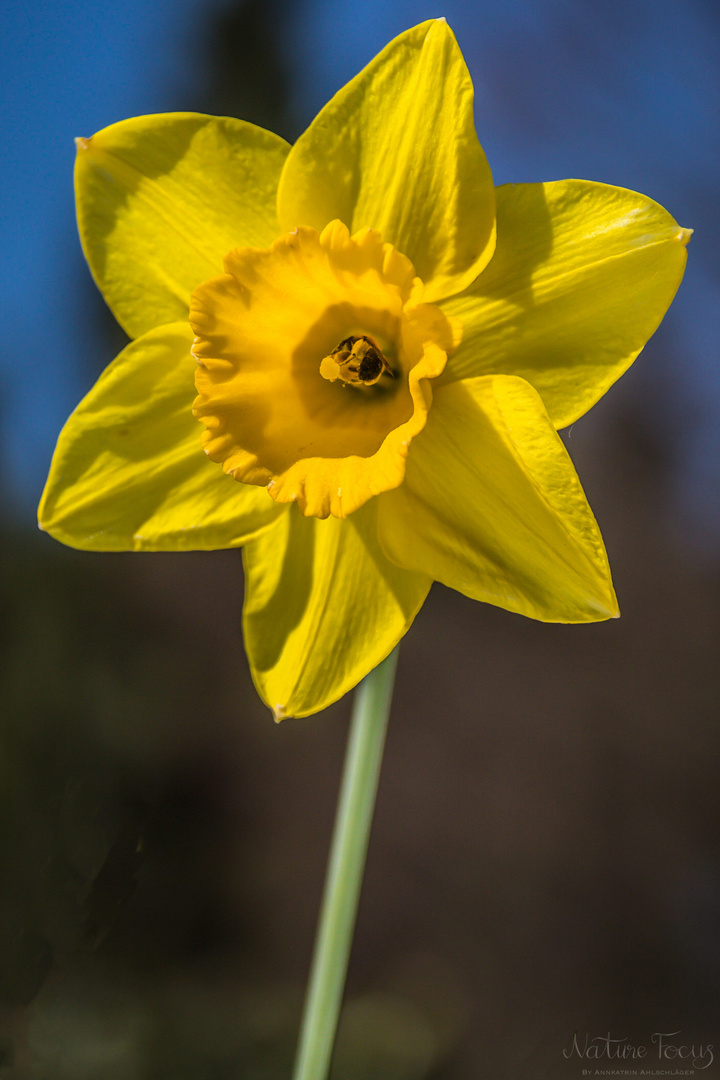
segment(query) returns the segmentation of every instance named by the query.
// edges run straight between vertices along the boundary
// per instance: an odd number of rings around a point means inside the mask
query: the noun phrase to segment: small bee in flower
[[[322,362],[321,373],[327,380],[333,382],[339,379],[345,384],[356,386],[373,386],[378,383],[384,373],[394,378],[394,372],[377,344],[369,337],[364,335],[346,337]]]

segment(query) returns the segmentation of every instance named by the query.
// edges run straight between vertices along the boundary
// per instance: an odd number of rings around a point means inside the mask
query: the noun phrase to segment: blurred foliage
[[[235,116],[268,129],[293,142],[300,132],[289,95],[289,81],[278,32],[293,6],[292,0],[246,0],[246,2],[232,4],[218,14],[217,20],[210,24],[205,40],[209,84],[205,96],[204,109],[211,114]]]
[[[14,574],[2,584],[2,619],[3,723],[1,728],[0,831],[4,868],[0,901],[0,939],[4,960],[0,985],[5,1000],[24,1005],[36,994],[54,957],[74,952],[84,940],[85,903],[122,827],[122,766],[104,753],[96,720],[98,712],[118,708],[118,696],[108,658],[112,645],[82,601],[87,595],[87,576],[81,581],[60,569],[63,552],[42,560],[35,544],[4,536],[2,557],[14,566]],[[111,593],[112,583],[96,582],[105,594],[105,601],[117,611],[121,600]]]
[[[268,1080],[289,1075],[299,1019],[300,989],[269,988],[252,959],[260,930],[252,904],[253,886],[238,868],[249,909],[237,902],[228,877],[229,848],[236,855],[239,821],[229,818],[229,776],[223,774],[223,748],[200,706],[208,676],[207,655],[175,632],[167,612],[154,617],[136,583],[128,587],[125,558],[78,556],[40,537],[36,539],[0,536],[0,555],[16,569],[2,586],[2,724],[0,728],[0,1022],[0,1067],[37,1080]],[[339,1080],[424,1077],[445,1051],[447,1031],[406,994],[391,993],[360,996],[350,1003],[344,1020],[334,1076]]]

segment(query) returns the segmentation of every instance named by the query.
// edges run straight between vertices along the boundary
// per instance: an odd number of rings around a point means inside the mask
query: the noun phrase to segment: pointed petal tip
[[[75,137],[74,142],[78,153],[87,149],[88,149],[91,142],[92,137]]]
[[[282,704],[276,704],[272,709],[273,719],[277,725],[278,724],[288,717],[285,706]]]
[[[680,227],[678,231],[677,238],[683,245],[687,245],[692,237],[694,230],[686,228]]]
[[[621,615],[614,589],[611,589],[611,593],[596,602],[595,606],[598,613],[598,621],[605,621],[619,619]]]
[[[435,33],[451,31],[447,19],[443,16],[430,19],[425,36],[425,40],[427,41],[429,37]]]
[[[609,604],[603,605],[603,618],[606,620],[615,620],[621,618],[621,613],[616,599],[613,595],[613,597]]]

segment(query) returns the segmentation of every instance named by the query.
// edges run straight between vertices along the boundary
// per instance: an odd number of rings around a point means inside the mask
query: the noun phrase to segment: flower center
[[[369,387],[376,385],[384,374],[394,379],[395,374],[379,345],[367,335],[353,335],[343,340],[320,364],[320,373],[326,380],[333,382],[339,379],[346,385]]]
[[[304,515],[345,517],[376,495],[402,483],[409,443],[423,429],[432,398],[429,381],[442,372],[448,351],[459,342],[459,327],[434,306],[422,302],[423,286],[410,261],[368,228],[351,237],[347,228],[336,220],[320,233],[302,226],[279,238],[269,249],[238,248],[225,255],[225,274],[200,285],[193,294],[189,319],[196,335],[192,351],[197,362],[195,414],[207,427],[202,441],[205,452],[239,482],[265,486],[278,502],[297,502]]]

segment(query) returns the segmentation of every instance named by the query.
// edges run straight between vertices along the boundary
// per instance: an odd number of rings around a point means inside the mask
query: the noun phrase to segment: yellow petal
[[[602,539],[571,462],[536,393],[524,380],[507,376],[488,376],[457,382],[438,389],[425,431],[414,441],[409,454],[404,486],[379,496],[379,533],[384,550],[398,564],[429,575],[466,595],[543,621],[576,622],[603,620],[618,614]]]
[[[309,224],[320,231],[334,218],[345,222],[353,232],[365,227],[372,228],[410,258],[427,289],[428,302],[458,292],[478,274],[491,258],[494,246],[494,196],[490,171],[473,126],[473,87],[462,55],[444,18],[426,22],[398,36],[330,101],[292,148],[283,170],[278,193],[278,215],[283,229]]]
[[[564,427],[583,415],[626,370],[656,329],[673,298],[683,274],[690,231],[681,228],[663,208],[642,194],[588,181],[568,180],[550,183],[509,185],[497,189],[497,249],[491,264],[470,288],[442,305],[444,311],[463,320],[463,343],[449,364],[442,380],[497,373],[518,375],[536,386],[556,427]]]
[[[432,581],[428,576],[400,569],[385,558],[377,539],[375,499],[345,520],[305,518],[292,507],[276,527],[243,548],[247,595],[244,608],[244,637],[254,681],[262,697],[278,718],[309,715],[336,701],[388,655],[409,627],[422,604]]]
[[[39,512],[40,527],[70,546],[98,550],[175,550],[212,549],[236,546],[269,527],[282,512],[264,490],[235,483],[201,451],[201,428],[192,415],[194,361],[190,354],[192,332],[186,323],[160,327],[129,345],[108,368],[68,420],[60,436]]]
[[[86,139],[78,139],[75,181],[80,236],[93,276],[116,317],[132,338],[160,325],[186,317],[192,290],[200,282],[222,271],[222,255],[237,244],[266,245],[278,234],[275,201],[278,178],[289,147],[280,137],[240,120],[187,113],[144,116],[119,122]]]

